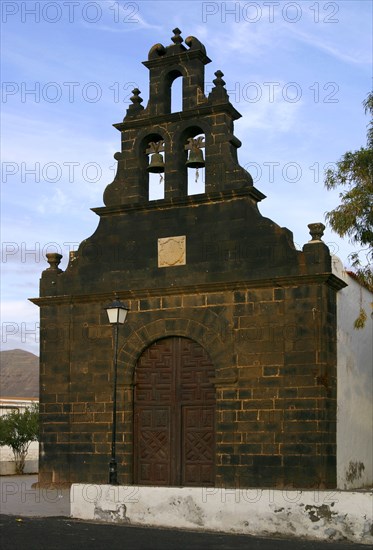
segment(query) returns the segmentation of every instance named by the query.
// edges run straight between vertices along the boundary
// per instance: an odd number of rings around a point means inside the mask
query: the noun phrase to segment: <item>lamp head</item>
[[[110,324],[124,324],[129,310],[117,297],[113,302],[105,306],[107,313]]]

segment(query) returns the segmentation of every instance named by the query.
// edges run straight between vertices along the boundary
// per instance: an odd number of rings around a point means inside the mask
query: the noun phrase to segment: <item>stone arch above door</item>
[[[206,309],[201,316],[198,311],[193,311],[193,319],[184,317],[173,317],[161,318],[146,324],[126,326],[127,332],[123,337],[118,356],[118,363],[123,365],[123,370],[125,374],[125,381],[128,385],[133,383],[136,363],[144,350],[157,340],[171,336],[178,336],[191,339],[200,344],[206,351],[214,364],[215,370],[216,384],[219,380],[232,383],[237,379],[237,372],[234,355],[234,344],[232,334],[228,327],[224,324],[214,312]]]

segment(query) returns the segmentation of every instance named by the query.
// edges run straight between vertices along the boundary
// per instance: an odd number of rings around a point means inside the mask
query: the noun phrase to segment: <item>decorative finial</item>
[[[139,89],[137,88],[136,88],[132,90],[133,96],[131,96],[130,100],[131,100],[133,104],[140,104],[144,101],[143,100],[139,95],[141,93]]]
[[[181,31],[180,29],[176,27],[172,32],[174,33],[174,35],[171,39],[174,44],[180,44],[184,41],[183,40],[180,35],[181,35]]]
[[[308,224],[308,227],[310,231],[310,234],[312,238],[309,242],[316,242],[314,241],[320,242],[322,239],[323,233],[324,235],[325,226],[323,223],[319,222],[318,223],[314,223]]]
[[[140,104],[144,101],[143,100],[139,95],[141,93],[139,89],[137,88],[136,88],[132,90],[133,95],[130,97],[130,101],[133,103],[128,107],[127,111],[127,115],[131,115],[143,110],[145,108]]]
[[[62,257],[62,255],[58,253],[47,253],[46,255],[47,261],[50,265],[51,266],[44,271],[52,271],[56,273],[62,273],[62,270],[58,267],[61,261]]]
[[[214,73],[216,77],[213,81],[214,86],[211,91],[209,95],[209,100],[214,103],[225,102],[229,102],[229,97],[226,88],[224,88],[225,82],[222,78],[224,75],[221,70],[218,70]]]
[[[217,78],[213,80],[213,82],[216,87],[220,86],[224,86],[226,83],[222,78],[224,75],[222,71],[220,70],[218,70],[214,73]]]

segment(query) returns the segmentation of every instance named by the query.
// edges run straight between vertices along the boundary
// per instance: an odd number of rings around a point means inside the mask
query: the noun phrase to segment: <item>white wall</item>
[[[372,311],[373,294],[363,287],[351,276],[344,271],[343,266],[338,258],[333,257],[333,273],[348,283],[347,287],[338,292],[337,297],[337,474],[337,486],[340,490],[373,486],[373,319],[371,315]],[[367,318],[364,329],[354,329],[354,321],[358,317],[360,309],[360,303],[366,312]]]
[[[0,446],[0,475],[16,475],[16,470],[14,456],[11,448],[7,446]],[[28,452],[25,463],[24,474],[38,473],[39,441],[35,441],[30,443]]]
[[[71,516],[75,518],[113,523],[126,523],[178,529],[208,530],[220,532],[241,533],[250,535],[298,537],[318,540],[349,541],[371,545],[373,541],[371,529],[372,492],[306,491],[259,489],[235,489],[184,487],[152,487],[73,484],[70,492]]]

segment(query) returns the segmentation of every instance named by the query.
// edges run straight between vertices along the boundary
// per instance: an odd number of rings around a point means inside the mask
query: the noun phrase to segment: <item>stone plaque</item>
[[[162,238],[158,239],[158,267],[166,267],[182,265],[186,265],[186,236],[177,236],[173,237]]]

